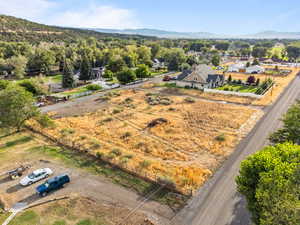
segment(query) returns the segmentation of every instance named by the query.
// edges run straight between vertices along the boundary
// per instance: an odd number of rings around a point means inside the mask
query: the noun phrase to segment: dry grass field
[[[216,102],[158,91],[154,88],[140,90],[129,90],[123,91],[118,94],[104,97],[94,104],[101,105],[98,111],[81,115],[63,117],[56,115],[54,128],[41,129],[35,124],[30,124],[36,129],[68,145],[99,157],[148,179],[155,180],[164,180],[173,185],[183,193],[188,193],[202,185],[226,157],[230,155],[238,142],[254,125],[257,120],[263,114],[260,110],[250,107]],[[107,104],[100,103],[107,100]]]

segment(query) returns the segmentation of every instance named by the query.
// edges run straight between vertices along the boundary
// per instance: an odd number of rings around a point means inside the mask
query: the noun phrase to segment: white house
[[[241,72],[239,71],[245,69],[245,65],[241,63],[239,63],[235,64],[229,65],[228,70],[228,72]]]
[[[265,68],[258,65],[254,65],[254,66],[247,67],[246,69],[246,73],[252,74],[256,74],[263,73],[265,72]]]

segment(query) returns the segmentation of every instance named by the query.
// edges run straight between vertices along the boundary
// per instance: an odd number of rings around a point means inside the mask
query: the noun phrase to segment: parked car
[[[179,78],[176,76],[172,76],[171,78],[170,76],[170,80],[177,80]]]
[[[46,178],[53,174],[52,170],[49,168],[43,168],[45,169],[40,169],[33,171],[33,172],[22,179],[21,178],[20,184],[23,186],[27,186],[32,184],[36,182]]]
[[[54,191],[58,189],[63,187],[65,184],[70,182],[70,178],[67,174],[63,174],[47,180],[44,184],[40,185],[36,188],[38,194],[42,196],[46,196],[49,192]]]
[[[167,75],[163,77],[163,81],[170,81],[171,79],[171,77]]]

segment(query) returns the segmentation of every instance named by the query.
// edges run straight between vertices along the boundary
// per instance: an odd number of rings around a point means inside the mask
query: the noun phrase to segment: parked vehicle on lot
[[[38,194],[42,196],[46,196],[49,192],[54,191],[58,189],[63,187],[65,184],[70,182],[70,178],[67,174],[63,174],[47,180],[44,184],[40,185],[36,188]]]
[[[45,168],[43,169],[39,169],[34,171],[30,174],[22,179],[21,178],[20,184],[23,186],[27,186],[32,184],[36,182],[46,178],[53,174],[52,170],[49,168]]]
[[[171,79],[171,77],[167,75],[165,77],[164,75],[163,81],[170,81]]]
[[[177,80],[179,78],[176,76],[172,76],[171,78],[170,76],[170,80]]]

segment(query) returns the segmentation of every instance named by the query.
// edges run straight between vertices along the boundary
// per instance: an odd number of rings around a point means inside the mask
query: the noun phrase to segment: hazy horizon
[[[300,12],[300,4],[296,0],[276,1],[267,0],[263,1],[259,0],[245,0],[242,2],[235,0],[224,1],[218,0],[205,1],[189,0],[184,2],[177,0],[168,0],[162,1],[154,0],[145,2],[136,0],[89,0],[85,1],[75,0],[28,0],[25,5],[22,0],[0,0],[0,14],[10,15],[49,25],[86,28],[117,29],[153,29],[178,32],[205,32],[217,34],[232,35],[245,35],[267,31],[288,32],[296,32],[300,31],[300,25],[297,21],[297,16]]]

